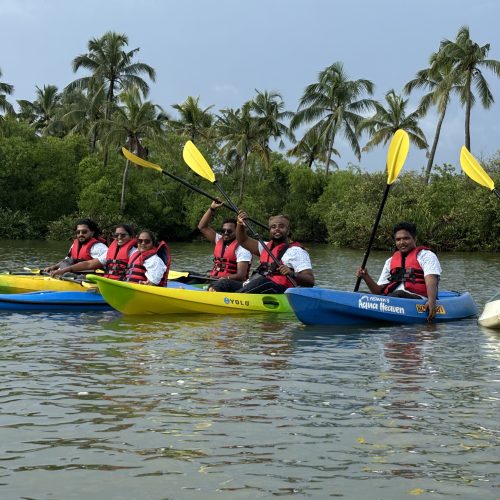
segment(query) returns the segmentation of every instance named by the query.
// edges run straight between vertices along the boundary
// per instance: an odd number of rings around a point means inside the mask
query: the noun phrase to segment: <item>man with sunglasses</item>
[[[63,269],[66,273],[71,265],[81,262],[103,257],[105,257],[108,249],[104,239],[100,236],[101,232],[96,223],[90,219],[81,219],[77,221],[75,228],[76,237],[65,259],[44,269],[47,272]]]
[[[315,280],[308,252],[298,243],[290,240],[290,219],[284,215],[276,215],[269,218],[269,229],[270,241],[266,242],[249,237],[246,230],[246,222],[248,217],[245,212],[240,212],[238,216],[236,236],[239,243],[254,254],[260,257],[260,264],[251,278],[245,282],[242,288],[236,291],[240,293],[284,293],[287,288],[298,286],[309,287],[314,286]],[[266,245],[267,249],[262,244]]]
[[[219,279],[209,286],[209,290],[213,291],[228,292],[233,292],[241,287],[243,283],[248,277],[252,256],[250,252],[238,244],[236,237],[236,219],[225,219],[222,224],[221,232],[217,232],[209,226],[215,213],[223,204],[219,202],[213,201],[210,206],[201,219],[198,225],[198,229],[208,241],[215,244],[214,253],[214,266],[209,276]]]
[[[110,245],[106,253],[96,258],[72,264],[68,267],[55,270],[51,272],[51,276],[55,276],[63,274],[67,272],[80,273],[90,272],[99,269],[104,269],[104,276],[111,279],[119,280],[124,278],[131,255],[137,250],[136,245],[136,241],[132,227],[127,224],[119,224],[115,229],[113,236],[114,240]]]

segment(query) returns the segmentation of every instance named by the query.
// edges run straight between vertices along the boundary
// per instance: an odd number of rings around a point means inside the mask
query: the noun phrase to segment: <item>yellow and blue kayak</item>
[[[285,295],[281,294],[249,294],[214,292],[184,288],[169,288],[150,286],[112,280],[94,275],[88,275],[87,278],[98,285],[100,293],[111,306],[126,315],[155,315],[178,314],[230,314],[239,315],[253,313],[290,313],[292,310]]]
[[[75,280],[64,280],[42,275],[29,274],[25,275],[13,274],[0,274],[0,293],[7,294],[12,294],[33,292],[51,290],[51,291],[72,292],[81,292],[87,289],[81,281]]]

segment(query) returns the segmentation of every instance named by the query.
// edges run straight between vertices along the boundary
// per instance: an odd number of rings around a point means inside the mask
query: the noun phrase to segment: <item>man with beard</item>
[[[240,293],[284,293],[287,288],[298,286],[309,287],[314,286],[315,281],[308,252],[298,243],[289,240],[290,228],[290,219],[284,215],[277,215],[269,218],[269,225],[270,241],[264,243],[275,258],[270,257],[269,253],[259,241],[248,236],[246,229],[246,221],[248,217],[245,212],[240,212],[238,216],[236,234],[239,244],[260,258],[260,264],[253,276],[243,284],[243,287],[236,291]]]
[[[210,285],[209,291],[229,292],[233,292],[239,289],[248,277],[250,264],[252,259],[251,253],[236,242],[236,219],[224,219],[220,232],[215,231],[209,225],[217,209],[221,207],[223,204],[214,200],[199,222],[198,228],[205,238],[215,245],[214,250],[214,266],[209,276],[219,279]]]
[[[386,261],[378,282],[373,279],[365,268],[358,268],[356,275],[364,280],[371,292],[375,294],[393,296],[401,298],[411,298],[416,299],[423,298],[428,299],[424,307],[428,312],[428,322],[432,322],[436,313],[436,303],[438,291],[438,285],[441,273],[441,268],[438,258],[429,248],[422,246],[417,246],[416,239],[416,225],[409,222],[400,222],[393,227],[393,236],[397,251]]]
[[[46,268],[45,271],[50,272],[59,269],[67,268],[73,264],[94,259],[105,259],[108,248],[104,242],[106,241],[100,235],[100,230],[96,223],[90,219],[81,219],[76,222],[75,231],[76,237],[70,249],[66,258],[59,262]]]

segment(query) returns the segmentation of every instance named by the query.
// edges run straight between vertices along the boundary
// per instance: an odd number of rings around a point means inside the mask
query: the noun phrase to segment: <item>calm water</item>
[[[477,326],[475,320],[435,325],[340,329],[304,327],[290,315],[260,315],[246,318],[195,316],[186,318],[128,317],[111,312],[88,314],[0,314],[0,497],[7,499],[247,499],[280,497],[369,499],[434,498],[500,499],[499,398],[500,334]],[[471,291],[479,307],[500,288],[500,257],[495,254],[448,254],[440,256],[445,273],[441,287]],[[362,254],[319,247],[311,251],[319,284],[341,289],[353,289],[353,274]],[[58,260],[68,245],[33,242],[0,242],[0,270],[36,267]],[[174,270],[205,270],[210,266],[209,245],[172,245]],[[368,267],[377,275],[386,254],[371,255]]]

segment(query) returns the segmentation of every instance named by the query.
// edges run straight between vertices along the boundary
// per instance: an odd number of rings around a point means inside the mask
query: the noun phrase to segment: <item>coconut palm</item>
[[[428,146],[423,131],[419,128],[418,123],[420,116],[420,111],[418,110],[408,114],[406,112],[408,101],[392,89],[385,94],[387,108],[377,101],[375,104],[375,113],[370,117],[363,119],[359,124],[358,128],[359,132],[367,131],[371,138],[362,150],[368,151],[381,144],[386,144],[393,136],[398,129],[404,129],[408,134],[411,142],[421,149],[426,149]]]
[[[291,122],[291,129],[295,131],[299,126],[309,123],[313,123],[312,128],[316,129],[321,140],[326,147],[327,153],[326,172],[328,173],[335,141],[339,133],[341,133],[359,159],[361,152],[358,140],[359,136],[357,129],[363,117],[360,113],[371,110],[375,104],[373,100],[360,97],[365,94],[372,95],[374,86],[371,81],[363,79],[349,80],[344,70],[342,63],[336,62],[319,73],[318,82],[307,86],[300,100],[298,110]]]
[[[304,162],[310,169],[317,160],[325,165],[327,161],[327,152],[324,143],[321,139],[319,131],[313,128],[306,132],[302,139],[298,141],[296,145],[286,153],[288,157],[296,157],[300,161]],[[340,157],[339,152],[334,148],[331,153]],[[338,166],[335,161],[331,160],[330,161],[336,168]]]
[[[188,96],[183,103],[172,105],[173,108],[179,112],[180,120],[170,120],[170,126],[179,133],[188,136],[195,143],[199,137],[206,138],[210,135],[211,128],[214,122],[214,116],[209,112],[213,105],[203,109],[199,106],[199,97]]]
[[[0,110],[9,113],[14,113],[14,109],[12,105],[7,101],[6,96],[11,95],[14,91],[14,86],[10,84],[0,81]],[[0,68],[0,79],[2,76],[2,72]]]
[[[490,69],[496,76],[500,77],[500,61],[486,58],[490,48],[490,44],[481,46],[471,40],[468,26],[462,26],[458,32],[455,41],[445,39],[440,44],[438,64],[441,64],[442,59],[450,61],[459,78],[464,78],[464,85],[460,92],[460,99],[463,106],[465,106],[465,145],[470,151],[470,127],[471,109],[475,101],[475,97],[471,88],[474,87],[484,108],[488,109],[494,101],[488,83],[483,74],[482,69]]]
[[[160,135],[164,130],[165,116],[160,107],[148,101],[142,101],[140,89],[136,88],[130,88],[119,95],[120,102],[124,105],[115,106],[111,120],[103,119],[100,124],[105,132],[104,136],[106,144],[112,146],[124,146],[134,153],[143,158],[147,156],[147,151],[142,143],[143,139],[148,138],[152,139]],[[120,206],[123,212],[125,202],[124,202],[126,182],[128,170],[129,162],[127,159],[125,166],[122,181],[121,203]]]
[[[132,61],[140,49],[136,48],[129,51],[124,50],[128,43],[128,37],[124,34],[109,31],[100,38],[91,39],[88,43],[88,53],[77,56],[72,63],[74,73],[81,68],[89,70],[92,75],[75,80],[67,86],[68,89],[79,88],[92,88],[92,83],[96,81],[101,82],[105,86],[106,96],[106,103],[105,120],[110,118],[115,97],[117,92],[124,90],[133,86],[137,87],[146,97],[149,91],[149,86],[140,75],[145,74],[154,82],[156,76],[154,68],[144,63]]]
[[[425,115],[431,106],[436,106],[439,115],[433,142],[428,156],[428,160],[425,172],[425,183],[429,182],[431,172],[434,162],[435,155],[440,136],[442,126],[450,99],[452,94],[461,92],[463,84],[463,80],[453,69],[453,64],[449,61],[443,61],[437,64],[438,54],[434,52],[429,59],[430,67],[417,72],[416,77],[405,85],[404,90],[408,94],[418,88],[428,89],[430,91],[422,97],[418,109],[420,116]]]

